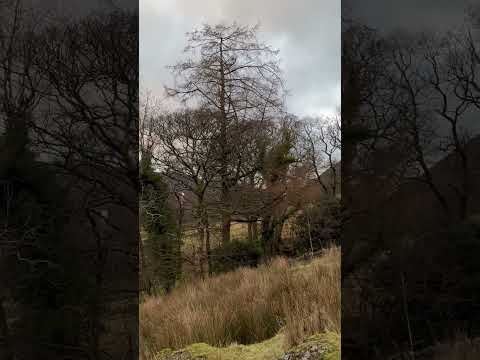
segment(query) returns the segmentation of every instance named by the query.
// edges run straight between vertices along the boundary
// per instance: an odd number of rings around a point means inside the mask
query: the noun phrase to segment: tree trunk
[[[0,337],[3,344],[0,353],[1,359],[10,360],[14,360],[15,356],[14,355],[12,342],[8,328],[7,317],[4,306],[4,299],[0,299]]]
[[[231,226],[231,217],[229,213],[224,213],[222,216],[222,243],[225,244],[230,242],[231,236],[230,238]]]
[[[140,263],[139,270],[140,285],[141,291],[145,291],[146,289],[146,275],[147,275],[145,271],[146,267],[146,261],[144,252],[143,247],[143,240],[140,234],[139,243],[139,259]]]
[[[258,239],[258,235],[257,218],[253,216],[249,216],[248,219],[248,238],[249,242],[253,242],[257,240]]]
[[[262,246],[264,253],[264,254],[267,259],[271,257],[273,254],[273,247],[272,245],[274,236],[273,221],[271,216],[267,216],[263,219],[262,224]]]
[[[253,215],[251,215],[247,218],[249,219],[248,228],[248,235],[249,241],[253,242],[257,240],[258,238],[257,217]],[[252,189],[255,189],[255,176],[256,175],[252,174],[249,179],[250,184],[249,184]]]
[[[209,275],[213,274],[212,273],[211,254],[210,234],[209,221],[208,216],[208,212],[204,209],[203,216],[203,224],[205,231],[205,250],[207,261],[207,265],[208,269],[207,270]]]
[[[177,201],[179,208],[178,212],[177,229],[177,239],[180,243],[182,237],[183,231],[183,227],[184,217],[185,211],[182,198],[177,196]]]
[[[199,247],[199,260],[200,272],[202,278],[205,274],[204,269],[204,262],[205,234],[204,227],[201,220],[200,220],[198,224]]]
[[[280,254],[280,246],[282,239],[282,234],[285,221],[285,220],[282,219],[281,221],[275,221],[273,227],[274,225],[274,230],[273,249],[273,254],[271,255],[276,255]]]
[[[99,310],[100,306],[100,294],[102,283],[102,275],[97,272],[95,283],[95,292],[91,306],[90,313],[90,322],[91,326],[90,337],[90,352],[92,359],[97,360],[99,359],[99,347],[100,325],[100,314]]]
[[[253,223],[249,221],[251,221],[251,217],[249,217],[248,228],[247,233],[248,231],[248,240],[249,242],[253,242]]]
[[[311,253],[311,258],[313,259],[314,254],[312,237],[311,230],[311,225],[309,211],[307,208],[305,213],[307,221],[307,228],[308,232],[310,249]]]
[[[99,340],[101,324],[100,315],[101,317],[100,308],[102,299],[103,275],[106,256],[104,245],[102,238],[102,230],[88,209],[86,213],[90,222],[91,228],[96,241],[95,246],[95,261],[94,265],[95,277],[95,282],[94,291],[91,297],[89,307],[89,320],[90,324],[89,339],[89,352],[92,360],[98,360],[100,357]]]
[[[105,250],[102,244],[102,242],[99,236],[97,236],[97,259],[95,281],[95,292],[93,296],[92,302],[91,315],[92,324],[93,328],[91,333],[92,337],[90,345],[91,347],[91,351],[94,360],[100,359],[100,350],[99,346],[101,323],[101,311],[100,311],[102,303],[102,293],[104,278],[104,269],[106,257],[105,254]]]
[[[178,217],[176,237],[175,251],[174,256],[176,257],[175,260],[176,264],[175,262],[176,277],[182,273],[182,250],[181,248],[182,244],[183,228],[184,218],[184,214],[185,210],[184,209],[183,202],[179,202],[179,206]]]
[[[230,186],[228,176],[228,153],[227,124],[226,101],[225,76],[225,72],[223,54],[223,39],[220,39],[220,45],[219,49],[220,57],[220,86],[218,95],[220,100],[221,121],[220,128],[221,132],[220,137],[221,161],[221,168],[222,191],[221,195],[222,215],[222,243],[224,244],[230,242],[231,215],[229,209],[229,196]]]

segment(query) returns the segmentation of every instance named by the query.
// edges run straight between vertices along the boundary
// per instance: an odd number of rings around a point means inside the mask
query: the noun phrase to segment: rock
[[[310,351],[307,350],[303,355],[302,360],[310,360]]]
[[[290,350],[280,357],[278,360],[340,360],[340,336],[337,334],[330,333],[328,334],[318,334],[309,338],[303,343]]]

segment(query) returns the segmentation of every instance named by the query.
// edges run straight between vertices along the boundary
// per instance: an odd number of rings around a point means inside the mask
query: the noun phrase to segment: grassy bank
[[[306,264],[291,264],[285,259],[280,258],[256,269],[244,268],[232,272],[193,283],[184,284],[166,296],[149,298],[141,306],[140,311],[141,321],[140,326],[142,358],[148,359],[166,348],[179,349],[195,344],[202,343],[218,347],[226,347],[235,344],[261,344],[266,341],[281,341],[282,350],[297,345],[312,335],[328,331],[340,333],[340,249],[333,248],[326,251],[324,255]]]

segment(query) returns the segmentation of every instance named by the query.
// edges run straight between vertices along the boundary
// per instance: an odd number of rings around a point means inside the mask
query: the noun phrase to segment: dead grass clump
[[[258,268],[242,268],[235,271],[192,283],[181,285],[168,295],[148,299],[140,306],[140,328],[142,355],[146,357],[164,348],[182,348],[189,344],[202,342],[216,346],[223,346],[234,343],[249,344],[259,342],[274,336],[284,326],[289,344],[295,344],[314,333],[327,330],[340,331],[340,250],[335,248],[328,251],[324,256],[304,265],[290,265],[286,259],[280,258]]]
[[[309,266],[308,271],[299,271],[295,274],[294,295],[283,297],[283,312],[285,316],[285,331],[287,339],[290,345],[295,345],[301,342],[307,337],[315,333],[326,331],[341,333],[341,275],[340,252],[338,248],[332,248],[318,261],[312,262]]]

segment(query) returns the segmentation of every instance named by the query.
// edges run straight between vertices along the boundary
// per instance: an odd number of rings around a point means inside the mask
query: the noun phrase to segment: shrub
[[[480,358],[480,339],[470,339],[465,337],[461,338],[459,337],[452,341],[441,344],[436,345],[434,349],[434,360],[476,360]]]
[[[373,257],[344,282],[344,293],[348,300],[345,304],[342,312],[343,324],[350,329],[352,334],[375,334],[377,347],[380,353],[390,353],[393,347],[401,343],[403,348],[410,345],[406,329],[404,297],[407,301],[409,321],[415,341],[423,347],[432,345],[434,339],[451,339],[454,331],[462,330],[470,337],[480,332],[480,311],[477,305],[480,301],[478,286],[480,282],[480,265],[475,254],[480,253],[480,222],[478,217],[472,217],[461,223],[451,225],[451,229],[400,238],[388,239],[386,251]],[[368,348],[371,337],[354,336],[359,348]],[[396,339],[396,344],[391,344],[391,339]]]
[[[332,199],[306,208],[295,220],[293,226],[295,237],[295,248],[297,255],[303,254],[312,251],[316,251],[334,245],[339,245],[340,241],[341,219],[342,212],[340,202],[336,199]]]
[[[150,294],[154,291],[168,291],[174,286],[180,275],[181,269],[181,244],[177,232],[173,210],[168,202],[169,190],[166,184],[159,175],[150,170],[146,170],[141,175],[141,187],[139,210],[141,229],[143,230],[141,238],[140,271],[141,290],[145,291]]]
[[[257,266],[261,257],[262,253],[261,247],[257,243],[237,241],[233,241],[223,244],[211,251],[211,267],[212,273],[221,273],[234,270],[240,267]]]

